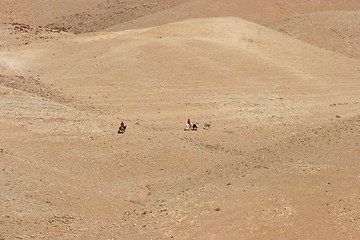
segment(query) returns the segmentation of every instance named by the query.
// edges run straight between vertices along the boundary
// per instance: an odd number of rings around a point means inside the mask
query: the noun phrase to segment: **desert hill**
[[[184,1],[174,0],[158,0],[150,2],[143,0],[127,0],[123,1],[113,0],[97,0],[93,1],[85,0],[75,1],[63,0],[49,1],[45,0],[27,1],[15,1],[0,0],[0,7],[1,11],[0,22],[10,24],[14,23],[30,25],[34,27],[41,26],[43,27],[47,26],[77,33],[93,31],[97,31],[117,25],[114,29],[117,30],[150,27],[191,18],[198,18],[232,16],[241,18],[261,24],[267,24],[282,19],[287,18],[301,14],[328,11],[351,10],[360,9],[360,4],[358,1],[350,0],[339,1],[335,0],[309,0],[297,1],[275,0],[262,0],[258,1],[246,0],[226,0],[222,1],[208,0],[188,0]]]
[[[195,96],[204,98],[198,107],[209,107],[202,105],[208,97],[208,88],[220,91],[229,91],[249,93],[261,90],[268,91],[275,86],[278,93],[293,97],[298,95],[299,101],[306,98],[310,103],[315,91],[314,98],[321,94],[328,95],[333,90],[343,86],[348,95],[356,95],[356,85],[359,72],[357,66],[359,61],[349,59],[325,50],[322,50],[255,24],[234,18],[216,18],[214,19],[198,19],[169,24],[153,28],[120,32],[87,34],[54,42],[34,44],[31,48],[21,48],[3,55],[2,70],[6,75],[38,76],[43,83],[50,84],[56,89],[61,89],[71,96],[77,96],[87,101],[108,104],[112,111],[119,111],[121,107],[114,103],[121,101],[121,91],[129,91],[147,94],[160,94],[174,92],[191,92],[197,89],[203,89]],[[152,107],[146,106],[146,101],[143,107],[149,111]],[[274,77],[273,70],[280,74]],[[106,100],[100,92],[106,93]],[[331,59],[330,63],[322,59]],[[158,111],[154,108],[155,116]],[[263,69],[259,74],[258,69]]]
[[[325,0],[318,0],[312,1],[308,0],[300,1],[272,0],[261,0],[257,1],[249,0],[226,0],[222,1],[210,0],[196,0],[192,1],[186,1],[182,4],[160,11],[139,17],[125,22],[121,22],[111,27],[109,31],[115,31],[128,29],[150,27],[160,25],[171,22],[179,21],[192,18],[204,18],[229,16],[236,17],[264,25],[271,23],[278,20],[292,17],[303,14],[327,11],[348,11],[360,9],[360,2],[352,0],[340,1],[333,0],[329,1]]]
[[[30,25],[34,27],[40,26],[44,27],[48,25],[54,27],[77,33],[100,30],[104,28],[118,23],[135,19],[141,16],[148,15],[152,13],[173,7],[187,1],[171,0],[155,0],[150,2],[143,0],[120,1],[116,0],[82,0],[78,1],[60,0],[52,1],[44,0],[26,1],[22,0],[14,2],[15,1],[0,0],[0,6],[1,12],[0,19],[0,23],[10,24],[14,23]]]
[[[341,53],[350,57],[359,58],[360,56],[360,28],[359,24],[360,18],[360,11],[336,11],[334,12],[326,12],[307,14],[280,20],[268,25],[268,27],[287,34],[303,41],[337,52]]]
[[[58,39],[64,37],[70,33],[94,32],[106,29],[111,32],[129,29],[151,27],[186,19],[230,16],[237,17],[261,24],[274,29],[288,33],[306,42],[353,57],[357,57],[358,21],[356,13],[345,14],[345,11],[360,10],[360,2],[351,0],[341,1],[325,1],[321,0],[311,1],[304,1],[264,0],[258,1],[244,0],[230,1],[198,0],[186,1],[172,0],[148,2],[144,0],[129,1],[103,0],[90,1],[84,0],[71,3],[67,0],[47,1],[40,0],[34,1],[20,1],[14,2],[2,0],[0,4],[1,13],[0,20],[0,47],[7,47],[30,44],[34,41],[47,41],[51,39]],[[322,41],[322,36],[329,37],[330,41]],[[321,12],[332,11],[327,13]]]
[[[129,239],[253,239],[261,238],[280,239],[312,238],[317,239],[350,239],[359,237],[359,141],[359,60],[311,45],[260,25],[233,17],[191,19],[148,28],[114,32],[101,32],[67,36],[62,39],[36,42],[23,46],[13,46],[0,54],[0,101],[2,112],[0,120],[1,164],[0,177],[4,179],[0,197],[0,238]],[[211,120],[212,126],[209,130],[183,131],[187,118],[200,124]],[[116,133],[122,119],[129,126],[124,136]]]

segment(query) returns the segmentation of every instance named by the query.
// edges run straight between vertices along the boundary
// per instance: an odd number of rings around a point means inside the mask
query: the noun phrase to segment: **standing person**
[[[124,127],[125,126],[123,120],[121,123],[121,127]]]
[[[191,123],[190,119],[188,119],[187,124],[189,124],[191,127]]]

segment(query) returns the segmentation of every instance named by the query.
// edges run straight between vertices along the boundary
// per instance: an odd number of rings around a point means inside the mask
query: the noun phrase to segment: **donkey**
[[[208,130],[209,129],[211,125],[211,121],[204,123],[204,129]]]

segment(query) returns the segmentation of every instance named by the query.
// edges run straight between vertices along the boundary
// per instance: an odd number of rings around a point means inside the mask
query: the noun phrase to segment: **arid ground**
[[[209,240],[268,239],[360,239],[360,2],[356,0],[309,0],[297,1],[275,0],[155,0],[150,2],[143,0],[77,0],[44,0],[24,1],[0,0],[0,239],[108,239],[131,240],[154,239]],[[198,131],[183,131],[188,118],[199,125]],[[122,120],[127,126],[125,134],[117,134]],[[205,122],[212,122],[209,129],[202,128]]]

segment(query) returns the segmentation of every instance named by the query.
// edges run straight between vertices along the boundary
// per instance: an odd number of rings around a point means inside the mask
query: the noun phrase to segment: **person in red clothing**
[[[187,122],[191,127],[191,122],[189,118]]]
[[[121,125],[119,128],[118,133],[121,134],[125,133],[126,127],[126,126],[122,120]]]

